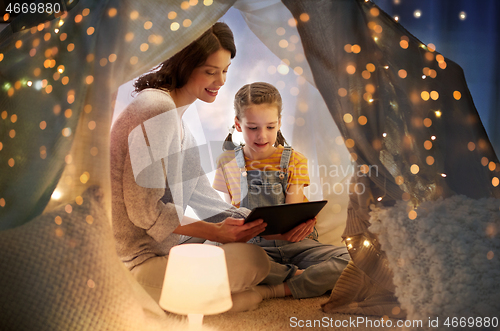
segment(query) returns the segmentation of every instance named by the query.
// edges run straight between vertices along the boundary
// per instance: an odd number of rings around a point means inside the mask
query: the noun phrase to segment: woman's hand
[[[216,224],[218,226],[216,236],[216,241],[221,243],[240,242],[246,242],[260,233],[264,231],[267,224],[261,219],[250,222],[245,224],[243,219],[239,219],[228,217],[223,222]]]
[[[306,238],[309,234],[313,232],[316,221],[316,217],[313,219],[311,219],[306,222],[302,223],[284,234],[275,235],[263,236],[264,239],[269,240],[284,240],[292,242],[298,242]]]

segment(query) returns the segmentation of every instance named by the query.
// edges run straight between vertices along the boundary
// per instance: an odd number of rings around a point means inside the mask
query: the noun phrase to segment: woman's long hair
[[[150,72],[145,74],[138,78],[134,84],[135,92],[139,92],[147,88],[163,88],[169,91],[182,87],[186,84],[194,69],[204,64],[209,56],[221,49],[228,50],[231,54],[231,58],[234,58],[236,51],[233,34],[227,24],[221,22],[217,22],[201,36],[183,49],[162,63]]]

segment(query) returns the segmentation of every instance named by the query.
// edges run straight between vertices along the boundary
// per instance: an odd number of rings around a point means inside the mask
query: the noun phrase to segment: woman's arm
[[[232,202],[232,198],[229,193],[224,193],[224,198],[227,203],[231,204]]]
[[[177,234],[207,239],[212,241],[224,243],[237,242],[246,242],[263,231],[266,226],[262,219],[245,224],[244,223],[244,219],[238,219],[230,217],[219,223],[209,223],[204,221],[200,221],[184,216],[182,223],[190,223],[188,224],[178,226],[173,232]]]

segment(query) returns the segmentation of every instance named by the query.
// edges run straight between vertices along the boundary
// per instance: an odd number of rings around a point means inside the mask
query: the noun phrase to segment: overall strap
[[[293,151],[292,147],[290,146],[285,146],[283,151],[282,154],[280,164],[280,178],[283,179],[285,174],[287,170],[291,155]]]
[[[247,171],[246,166],[243,150],[243,145],[242,145],[235,147],[235,156],[238,168],[239,168],[241,176],[240,177],[240,203],[241,203],[248,193]]]

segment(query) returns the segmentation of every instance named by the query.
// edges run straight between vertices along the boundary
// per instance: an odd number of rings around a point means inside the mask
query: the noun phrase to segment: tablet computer
[[[254,208],[245,220],[245,223],[259,219],[263,219],[267,226],[264,232],[261,233],[260,236],[266,235],[283,234],[304,222],[315,217],[326,204],[328,200],[323,200],[321,201],[316,201],[270,206],[260,207]]]

